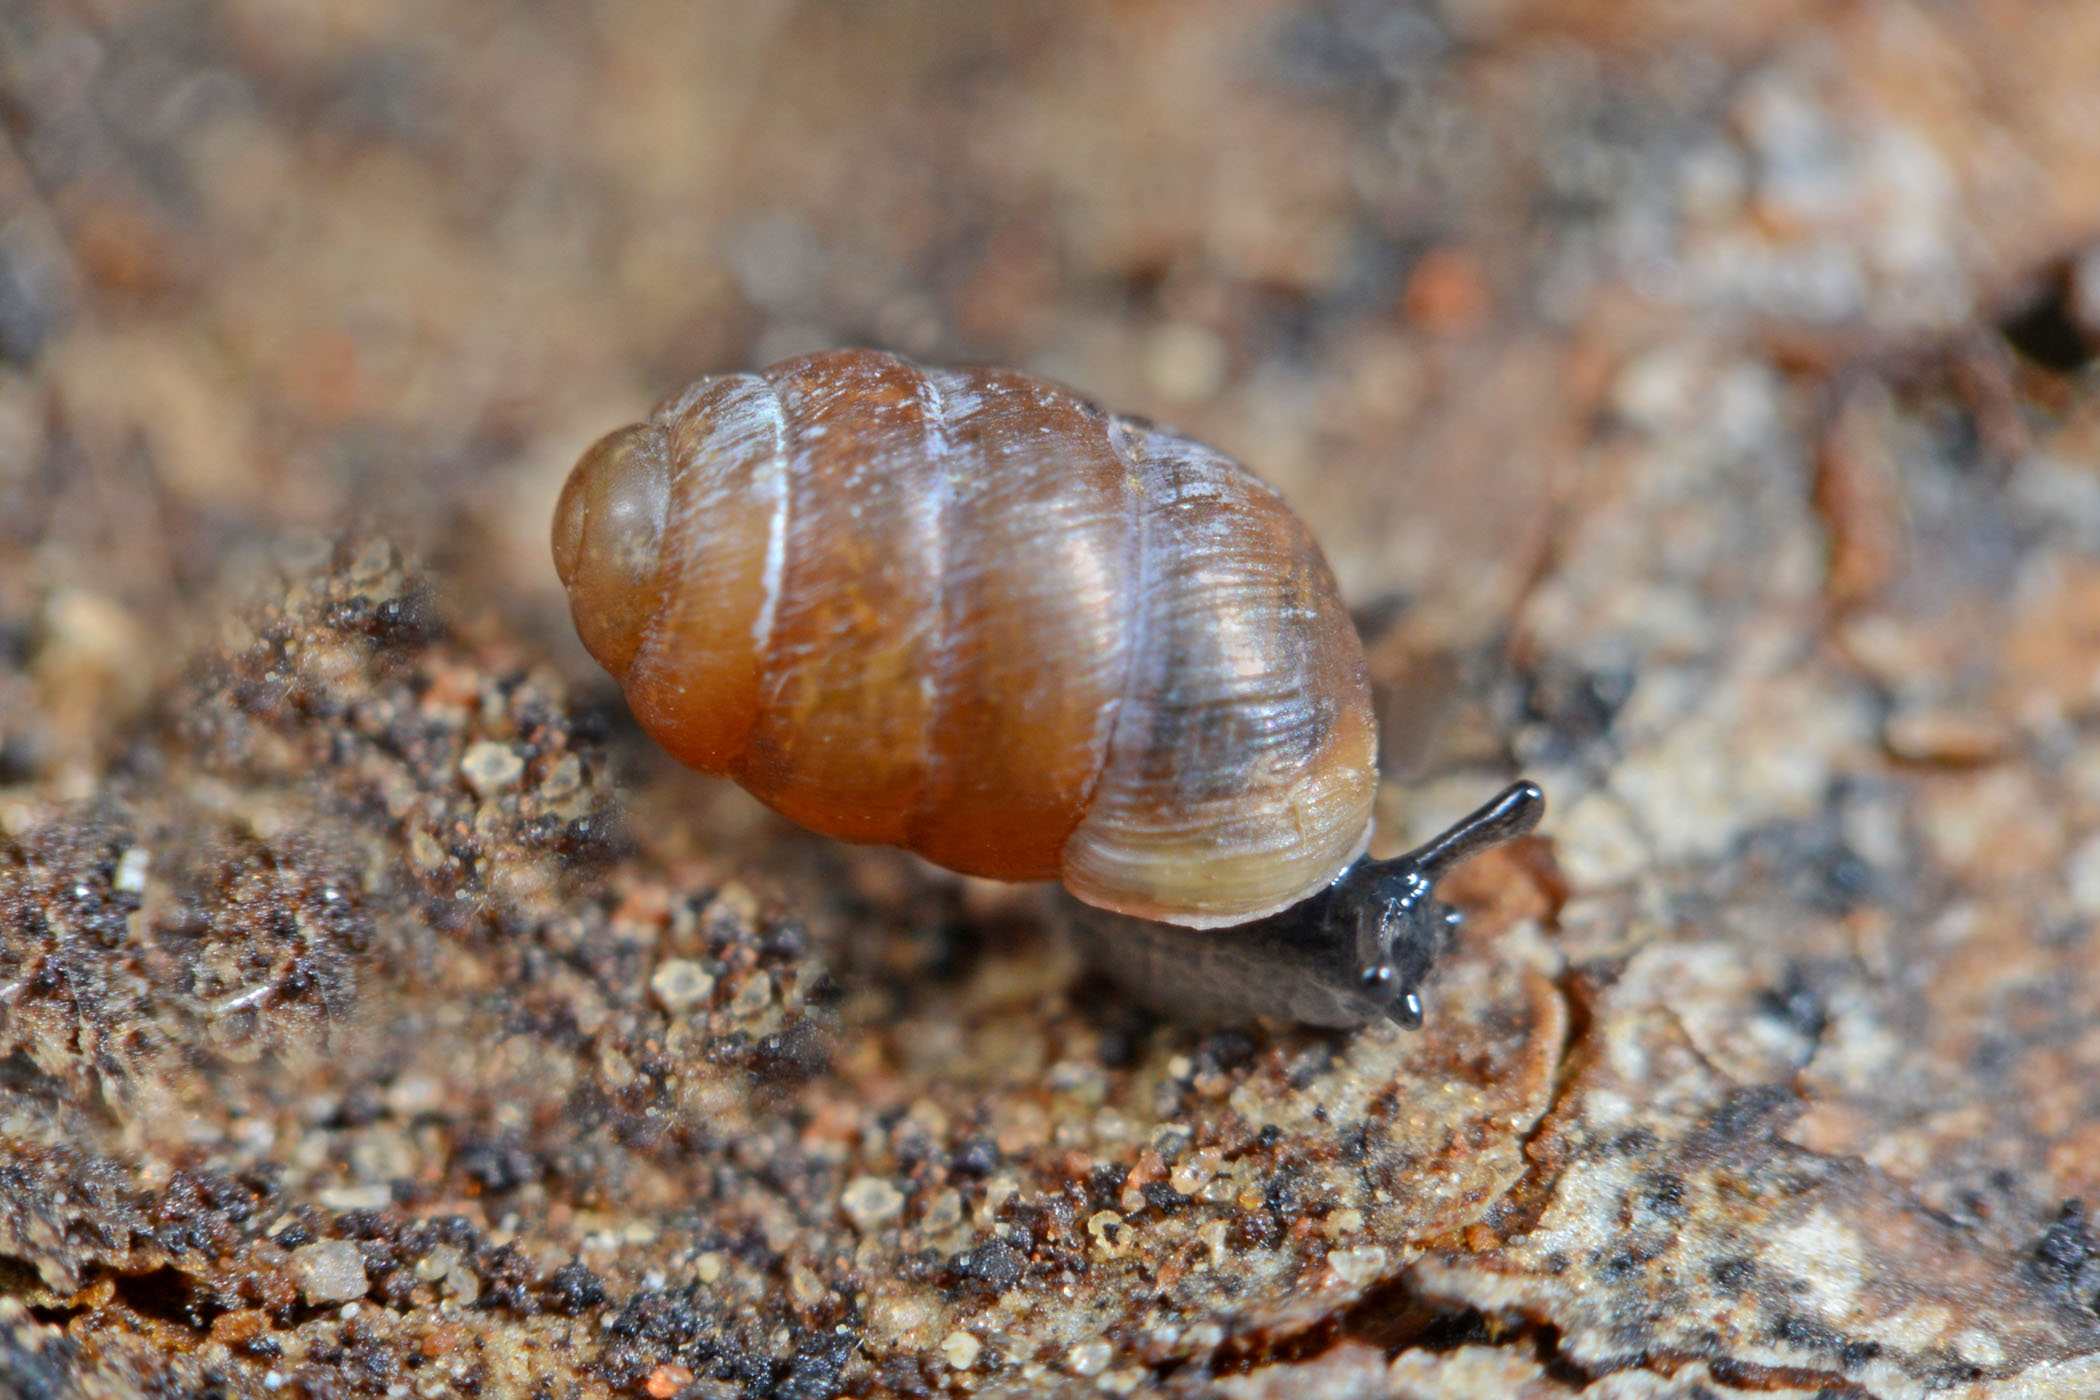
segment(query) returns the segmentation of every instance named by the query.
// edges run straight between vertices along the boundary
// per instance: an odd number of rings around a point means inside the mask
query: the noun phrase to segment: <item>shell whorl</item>
[[[592,448],[572,474],[555,525],[556,556],[585,644],[619,678],[640,723],[684,763],[734,779],[796,822],[845,839],[902,845],[952,869],[1006,880],[1060,878],[1080,899],[1118,912],[1200,927],[1239,923],[1285,908],[1331,881],[1365,847],[1375,778],[1375,742],[1362,649],[1317,547],[1275,493],[1223,455],[1164,429],[1105,413],[1060,386],[1005,370],[926,370],[877,352],[842,350],[700,382]]]

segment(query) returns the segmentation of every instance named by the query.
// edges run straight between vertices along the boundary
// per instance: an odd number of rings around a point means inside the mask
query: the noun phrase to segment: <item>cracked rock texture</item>
[[[0,11],[0,1394],[456,1396],[1206,1395],[1627,1400],[2100,1395],[2100,7],[2039,1],[1293,3],[397,5],[20,1]],[[1220,443],[1282,487],[1325,543],[1369,641],[1383,724],[1380,844],[1397,850],[1524,771],[1552,796],[1547,826],[1450,882],[1470,920],[1434,981],[1423,1033],[1182,1028],[1117,999],[1049,938],[1033,897],[806,836],[653,753],[568,632],[544,539],[556,487],[580,447],[691,377],[841,342],[1027,367]]]

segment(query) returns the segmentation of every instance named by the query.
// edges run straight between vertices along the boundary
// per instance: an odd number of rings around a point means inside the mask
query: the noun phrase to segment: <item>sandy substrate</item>
[[[23,4],[0,16],[0,1391],[27,1396],[781,1396],[982,1394],[1483,1397],[2083,1397],[2099,1391],[2100,1062],[2100,6],[2028,3],[836,4]],[[1221,444],[1284,490],[1325,545],[1370,643],[1384,734],[1379,849],[1398,850],[1524,772],[1553,800],[1542,834],[1475,862],[1449,889],[1470,915],[1418,1033],[1183,1028],[1117,998],[1049,938],[1032,897],[805,835],[657,755],[570,634],[545,545],[554,491],[581,446],[690,378],[835,343],[1025,367]]]

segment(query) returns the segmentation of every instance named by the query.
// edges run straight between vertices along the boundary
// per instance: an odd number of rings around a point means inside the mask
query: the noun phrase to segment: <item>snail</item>
[[[584,645],[617,679],[639,724],[684,764],[732,779],[795,823],[848,841],[901,846],[954,871],[1006,881],[1060,880],[1082,945],[1103,968],[1149,999],[1212,1019],[1264,1015],[1334,1027],[1422,1020],[1419,986],[1456,916],[1432,891],[1453,864],[1535,826],[1544,797],[1521,782],[1419,849],[1392,861],[1368,859],[1377,747],[1364,651],[1319,548],[1275,492],[1222,453],[1143,419],[1107,413],[1059,384],[992,368],[927,369],[876,351],[842,350],[794,358],[757,373],[706,377],[590,447],[567,478],[552,527],[555,562]]]

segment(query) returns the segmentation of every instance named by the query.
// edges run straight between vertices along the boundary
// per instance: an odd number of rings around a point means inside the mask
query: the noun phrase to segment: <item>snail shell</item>
[[[1086,904],[1139,919],[1207,929],[1263,919],[1326,889],[1366,848],[1376,776],[1374,727],[1363,650],[1317,545],[1274,492],[1221,453],[1143,420],[1107,413],[1058,385],[997,368],[926,369],[874,351],[832,351],[700,382],[590,448],[568,479],[554,522],[554,554],[582,640],[619,681],[640,724],[687,765],[732,778],[792,821],[849,841],[897,844],[956,871],[1005,880],[1057,879]]]

